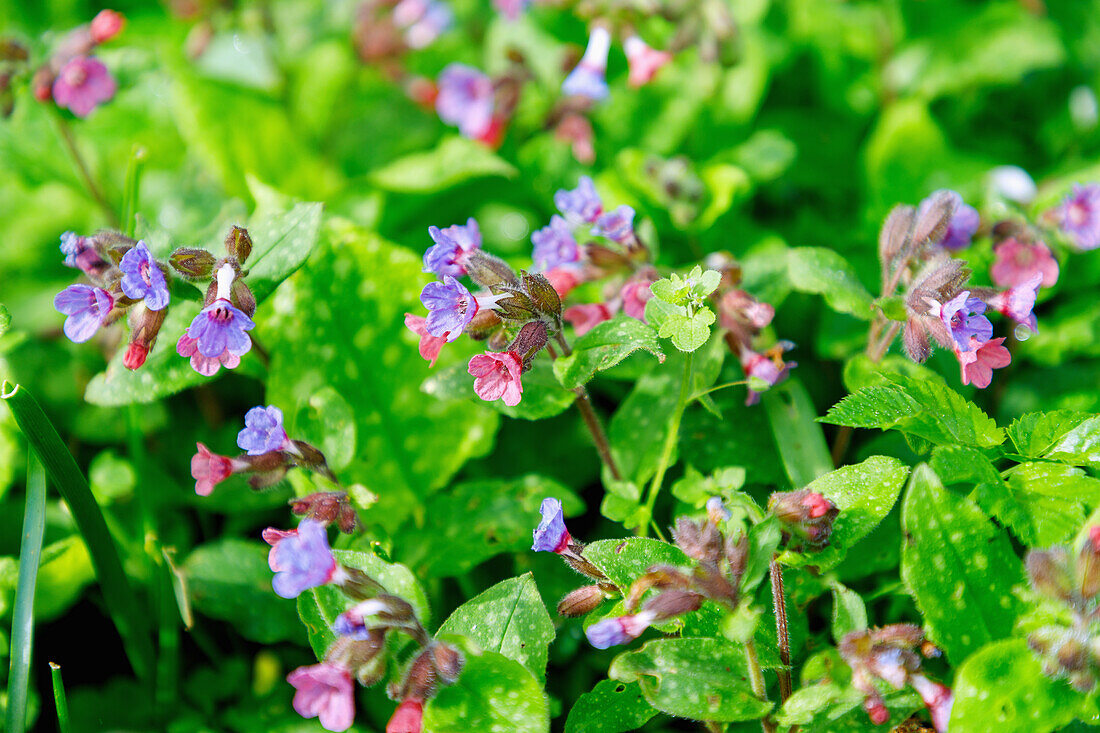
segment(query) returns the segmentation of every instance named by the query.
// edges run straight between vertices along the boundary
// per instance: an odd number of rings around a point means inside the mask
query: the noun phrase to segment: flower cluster
[[[291,467],[301,467],[319,473],[335,483],[336,478],[328,466],[324,456],[318,449],[303,441],[290,439],[285,431],[282,412],[275,406],[259,407],[249,409],[245,419],[245,428],[238,433],[238,447],[247,452],[234,458],[215,454],[201,443],[197,444],[197,452],[191,459],[191,473],[196,482],[195,489],[200,496],[209,496],[218,484],[234,474],[249,474],[249,485],[254,489],[268,488],[280,482]],[[343,531],[351,533],[358,523],[353,509],[348,506],[345,492],[325,492],[293,500],[295,512],[326,523],[336,522]]]
[[[395,76],[399,76],[398,67],[401,57],[410,51],[422,49],[431,45],[453,23],[453,13],[448,3],[443,0],[366,0],[359,5],[352,34],[355,47],[363,62],[377,64]]]
[[[926,642],[921,628],[908,624],[896,624],[888,626],[849,633],[839,643],[838,652],[852,670],[852,684],[865,695],[863,707],[874,724],[879,725],[888,721],[889,712],[874,682],[881,680],[897,690],[909,685],[920,695],[929,712],[936,731],[943,733],[947,731],[953,699],[952,689],[930,679],[922,672],[920,655],[915,650],[919,650],[927,656],[937,656],[939,651]]]
[[[91,284],[80,283],[68,286],[54,298],[55,308],[66,316],[63,331],[72,342],[81,343],[90,340],[101,327],[113,323],[128,312],[131,331],[130,341],[124,359],[125,366],[133,371],[143,365],[164,321],[170,300],[167,267],[155,260],[144,241],[135,241],[116,232],[103,231],[91,236],[81,236],[69,231],[62,235],[60,247],[66,265],[81,271]]]
[[[1100,670],[1100,637],[1095,626],[1100,617],[1100,525],[1089,527],[1080,550],[1075,556],[1065,547],[1029,551],[1026,560],[1027,572],[1034,590],[1060,609],[1058,616],[1067,617],[1071,622],[1066,625],[1046,625],[1033,631],[1028,638],[1028,644],[1042,661],[1044,673],[1052,678],[1067,679],[1076,689],[1088,693],[1095,689]]]
[[[113,98],[117,90],[117,83],[105,65],[92,54],[96,47],[111,40],[120,33],[125,24],[125,17],[112,10],[102,10],[89,24],[74,29],[63,39],[54,53],[34,74],[32,85],[36,98],[43,102],[51,102],[79,117],[87,117],[99,106]]]

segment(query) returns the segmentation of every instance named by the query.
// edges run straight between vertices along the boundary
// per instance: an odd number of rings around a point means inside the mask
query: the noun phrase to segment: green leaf
[[[802,382],[795,377],[770,390],[763,397],[763,402],[783,464],[792,485],[798,489],[831,470],[833,465],[822,429],[816,422],[817,413]]]
[[[12,321],[10,313],[4,304],[0,303],[0,336],[2,336],[10,329]]]
[[[541,682],[545,679],[549,645],[555,637],[554,627],[530,572],[521,576],[503,581],[467,601],[453,612],[439,629],[438,634],[460,634],[473,641],[483,649],[499,653],[522,664]]]
[[[480,655],[468,657],[459,679],[453,684],[442,688],[426,707],[424,713],[424,733],[464,733],[499,730],[511,733],[548,733],[550,727],[548,702],[540,684],[525,667],[501,654],[486,650]]]
[[[1097,418],[1090,418],[1088,414],[1070,410],[1057,410],[1049,412],[1032,412],[1024,414],[1012,422],[1006,430],[1008,436],[1020,454],[1028,458],[1038,458],[1042,457],[1064,436],[1083,423],[1091,423]],[[1089,432],[1089,428],[1085,428],[1085,432]]]
[[[31,450],[28,461],[27,490],[21,540],[18,582],[14,609],[12,616],[11,641],[14,652],[11,656],[8,679],[6,707],[6,730],[12,733],[23,733],[27,720],[27,704],[33,643],[35,594],[45,523],[46,476],[42,463]]]
[[[673,345],[682,352],[693,352],[705,344],[710,336],[710,327],[715,321],[715,315],[709,308],[702,306],[691,315],[676,313],[669,314],[661,324],[658,334],[661,338],[671,338]]]
[[[796,566],[812,566],[823,570],[831,568],[840,562],[851,548],[871,532],[892,510],[910,469],[895,458],[880,456],[874,456],[858,464],[843,467],[826,474],[804,487],[822,494],[836,505],[840,511],[836,519],[828,546],[819,551],[801,553],[787,552],[780,558],[784,563]]]
[[[608,674],[611,678],[626,683],[637,682],[647,701],[655,708],[667,714],[699,720],[726,722],[759,719],[771,709],[771,703],[757,697],[752,691],[748,676],[748,661],[743,648],[723,639],[683,638],[650,641],[638,650],[621,654],[613,660]]]
[[[1085,466],[1095,469],[1100,469],[1100,416],[1094,415],[1081,422],[1068,431],[1060,435],[1046,451],[1042,457],[1076,466]]]
[[[226,538],[197,547],[187,558],[181,568],[194,609],[208,616],[233,623],[238,633],[251,640],[265,644],[281,641],[300,641],[303,637],[303,630],[292,603],[276,596],[271,587],[272,573],[268,565],[268,546],[262,543],[232,538]]]
[[[970,496],[983,510],[1011,528],[1014,533],[1028,544],[1035,544],[1038,530],[1031,513],[1019,502],[989,458],[977,449],[963,446],[938,446],[932,451],[931,466],[945,485],[961,484],[971,488]]]
[[[1021,464],[1004,473],[1008,488],[1016,502],[1030,516],[1030,531],[1026,532],[1027,542],[1041,546],[1047,546],[1067,540],[1075,534],[1085,517],[1085,504],[1095,508],[1100,502],[1100,481],[1086,475],[1082,469],[1060,464],[1034,462]]]
[[[556,360],[553,365],[555,375],[567,389],[572,389],[587,382],[599,371],[608,369],[622,362],[625,358],[639,350],[646,350],[663,363],[665,358],[654,329],[641,321],[626,316],[622,316],[599,324],[575,342],[570,355]]]
[[[266,299],[280,283],[301,267],[314,251],[320,232],[323,203],[307,202],[290,204],[290,199],[248,176],[249,188],[258,205],[248,221],[247,228],[253,243],[253,250],[247,261],[248,275],[245,279],[259,303]],[[224,245],[220,241],[209,248],[219,257]]]
[[[834,581],[831,585],[833,598],[832,633],[835,642],[838,643],[849,632],[865,630],[868,626],[868,619],[865,605],[860,595],[841,583]]]
[[[602,680],[590,691],[580,696],[569,712],[565,727],[565,733],[627,733],[639,729],[658,713],[646,700],[638,683],[624,683],[611,680]]]
[[[587,544],[581,554],[603,572],[624,594],[633,582],[647,571],[651,566],[659,564],[686,566],[691,564],[689,558],[678,548],[668,543],[648,538],[629,538],[622,540],[601,540]]]
[[[416,577],[405,565],[388,563],[371,553],[351,550],[332,550],[336,560],[344,566],[359,569],[382,585],[388,593],[400,597],[412,605],[422,625],[428,626],[430,619],[427,599]],[[318,659],[322,658],[326,649],[336,639],[331,627],[338,615],[348,609],[352,603],[339,589],[330,584],[307,590],[298,597],[297,605],[298,613],[307,630],[310,643]]]
[[[816,247],[791,248],[787,253],[788,276],[793,288],[800,291],[822,295],[830,307],[839,312],[846,313],[864,320],[870,320],[872,316],[872,298],[844,258],[833,250]]]
[[[394,192],[427,194],[442,191],[471,179],[497,176],[511,179],[519,175],[516,168],[481,144],[456,135],[444,138],[434,150],[413,153],[394,161],[372,172],[368,178],[371,183],[381,189]]]
[[[0,397],[6,401],[26,439],[42,462],[51,481],[65,500],[89,551],[108,611],[125,644],[128,659],[142,678],[152,673],[154,658],[148,614],[139,604],[125,573],[116,547],[88,484],[57,432],[29,391],[25,387],[4,382],[0,387]]]
[[[575,493],[557,481],[542,476],[528,475],[512,480],[490,479],[460,483],[443,492],[431,495],[425,502],[424,515],[436,518],[461,518],[461,521],[432,521],[416,526],[411,521],[401,529],[400,559],[423,578],[458,576],[468,572],[477,565],[501,553],[530,551],[532,531],[538,524],[539,506],[544,498],[553,497],[562,501],[566,516],[581,514],[584,506]]]
[[[1041,664],[1022,639],[1008,639],[988,644],[967,658],[958,669],[953,687],[955,700],[952,706],[949,727],[952,733],[984,733],[994,729],[1000,733],[1044,733],[1062,728],[1082,712],[1082,697],[1063,681],[1052,680],[1043,674]]]
[[[943,488],[938,477],[926,463],[913,470],[902,512],[903,531],[906,538],[902,553],[901,576],[922,613],[931,637],[953,661],[962,660],[985,644],[1010,635],[1018,613],[1018,602],[1012,592],[1013,586],[1023,581],[1023,568],[1004,532],[991,523],[972,501],[952,494]]]
[[[998,446],[1004,441],[1004,432],[979,408],[945,385],[932,381],[914,379],[898,375],[889,375],[891,384],[867,387],[845,398],[831,409],[821,421],[831,424],[865,428],[896,429],[937,444],[959,444],[982,448]]]
[[[421,391],[438,399],[455,401],[462,400],[487,406],[507,416],[519,419],[540,420],[560,414],[569,408],[576,398],[575,393],[565,388],[554,374],[555,370],[547,359],[538,359],[522,377],[523,391],[520,403],[511,408],[499,400],[484,402],[473,390],[474,378],[468,372],[466,364],[457,364],[447,367],[433,369],[431,374],[421,385]]]

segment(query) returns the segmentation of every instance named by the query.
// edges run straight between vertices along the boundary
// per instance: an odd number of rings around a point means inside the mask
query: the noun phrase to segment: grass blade
[[[59,733],[70,733],[71,727],[67,699],[64,688],[61,673],[61,667],[53,662],[49,662],[52,680],[55,704],[58,719]]]
[[[795,377],[764,393],[763,401],[784,467],[793,487],[799,489],[834,468],[821,425],[816,422],[816,411],[804,386]]]
[[[45,473],[41,462],[32,449],[28,458],[26,501],[20,555],[18,579],[13,616],[6,730],[12,733],[23,733],[26,725],[26,711],[30,668],[33,643],[34,609],[35,590],[42,546],[45,518]]]
[[[0,398],[6,401],[27,441],[40,458],[51,481],[68,504],[76,524],[86,544],[110,615],[123,640],[130,661],[139,677],[148,679],[154,668],[154,655],[148,615],[138,604],[101,511],[86,480],[55,429],[27,389],[4,382],[0,389]]]

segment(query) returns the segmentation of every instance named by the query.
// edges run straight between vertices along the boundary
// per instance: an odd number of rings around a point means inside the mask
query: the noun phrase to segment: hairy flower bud
[[[539,314],[556,318],[561,318],[562,309],[560,297],[548,279],[540,274],[522,272],[522,284],[535,309]]]
[[[813,549],[820,549],[828,545],[834,521],[840,512],[834,504],[819,493],[804,489],[799,491],[773,493],[769,500],[768,508],[771,513],[777,516],[791,534],[804,540],[807,546]]]
[[[514,352],[521,357],[525,370],[530,367],[531,361],[546,344],[548,340],[547,325],[541,321],[530,321],[523,326],[506,350]]]
[[[704,598],[701,594],[683,590],[667,590],[652,598],[644,604],[643,611],[653,613],[656,622],[670,619],[683,614],[698,610],[701,606]]]
[[[464,657],[460,651],[445,643],[436,642],[432,644],[430,648],[437,673],[441,681],[447,684],[454,682],[460,675],[465,662]]]
[[[962,204],[962,200],[958,193],[944,188],[935,192],[922,201],[917,211],[912,233],[912,243],[914,247],[920,247],[929,243],[938,242],[942,239],[958,207]]]
[[[319,492],[290,500],[291,510],[294,514],[307,517],[326,524],[335,523],[342,532],[350,535],[359,525],[359,519],[355,509],[350,503],[347,492],[341,491]]]
[[[294,465],[305,467],[318,473],[337,483],[337,479],[328,466],[325,457],[321,451],[304,441],[292,440],[293,451],[287,451],[295,456]]]
[[[248,232],[245,228],[234,225],[225,240],[225,247],[228,254],[237,259],[239,263],[244,264],[251,252],[253,246],[252,241]]]
[[[673,530],[672,535],[674,543],[689,556],[699,561],[717,565],[722,555],[722,536],[714,524],[710,522],[695,522],[685,517],[679,517]]]
[[[465,267],[469,276],[475,283],[484,288],[503,287],[519,287],[519,279],[510,266],[503,260],[479,249],[467,253],[465,260]]]
[[[143,305],[138,305],[133,308],[129,317],[131,329],[131,338],[124,359],[124,365],[131,370],[135,370],[144,364],[148,354],[155,344],[158,335],[169,309],[151,310]]]
[[[1030,550],[1026,557],[1026,569],[1033,588],[1038,592],[1051,598],[1070,602],[1072,595],[1073,579],[1069,570],[1069,557],[1064,548],[1055,547],[1048,550]]]
[[[231,302],[247,315],[251,318],[255,313],[257,305],[255,297],[248,285],[239,277],[234,279],[231,290]]]
[[[575,617],[584,616],[597,608],[605,599],[603,592],[598,585],[587,585],[572,591],[562,598],[557,606],[557,610],[560,615],[568,617]]]
[[[205,279],[211,277],[216,260],[213,254],[205,250],[196,248],[177,248],[170,256],[169,261],[173,268],[183,276],[192,279]]]
[[[1077,585],[1082,598],[1087,601],[1095,597],[1100,591],[1100,524],[1089,528],[1087,538],[1078,557],[1077,568]]]
[[[884,275],[892,270],[891,265],[902,251],[906,249],[914,223],[916,211],[912,206],[897,205],[891,211],[880,230],[879,243],[879,257],[884,270]]]
[[[502,325],[502,321],[499,315],[495,311],[488,309],[479,309],[467,325],[465,331],[468,336],[475,340],[483,340],[488,338],[496,332]]]

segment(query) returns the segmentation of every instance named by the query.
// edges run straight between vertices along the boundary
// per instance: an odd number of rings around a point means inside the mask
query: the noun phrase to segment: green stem
[[[28,456],[27,489],[15,606],[13,613],[6,730],[12,733],[22,733],[25,729],[29,678],[33,641],[34,613],[34,599],[44,531],[46,482],[43,465],[32,449]]]
[[[719,390],[731,387],[747,385],[749,380],[737,380],[739,381],[730,382],[715,386],[692,395],[688,401],[690,403],[695,401],[706,395]]]
[[[790,645],[789,632],[782,567],[774,557],[770,563],[770,574],[779,653],[781,664],[778,674],[781,702],[785,702],[791,695],[792,687],[790,664]]]
[[[123,225],[126,236],[135,237],[136,221],[139,206],[140,182],[146,156],[146,150],[139,145],[135,145],[128,164],[126,173],[123,204]]]
[[[63,684],[60,665],[50,661],[49,665],[51,672],[55,704],[58,721],[59,733],[70,733],[71,727],[67,699]]]
[[[754,640],[750,639],[744,643],[744,645],[748,662],[749,679],[751,688],[756,696],[767,702],[768,698],[762,672],[759,663]],[[764,733],[775,733],[776,727],[768,716],[761,719],[761,725]]]
[[[687,353],[685,357],[683,377],[677,403],[670,419],[667,433],[658,465],[649,489],[645,504],[646,516],[652,519],[655,505],[666,472],[672,459],[672,454],[676,446],[681,423],[684,412],[689,402],[689,394],[692,387],[694,368],[694,353]],[[648,522],[640,528],[641,536],[648,536]]]
[[[54,117],[61,138],[73,162],[82,181],[90,196],[102,210],[110,224],[116,228],[120,226],[118,215],[110,205],[94,178],[76,143],[75,137],[68,122],[57,112]]]
[[[601,422],[592,405],[586,388],[581,385],[572,390],[577,396],[575,402],[586,426],[593,439],[596,448],[601,460],[614,480],[619,481],[624,480],[613,457],[608,439]],[[559,332],[555,335],[555,339],[562,351],[562,356],[567,356],[571,354],[571,350],[563,335]],[[550,357],[556,360],[557,356],[553,348],[549,347]]]

